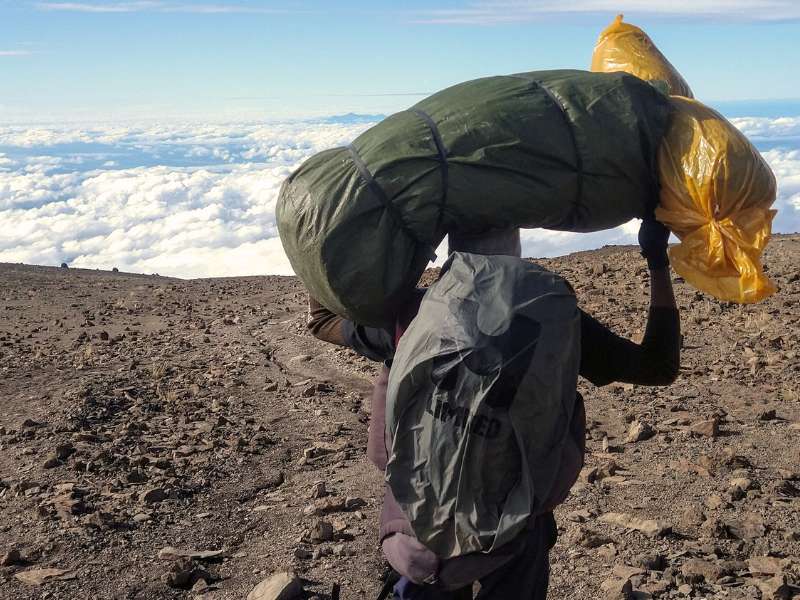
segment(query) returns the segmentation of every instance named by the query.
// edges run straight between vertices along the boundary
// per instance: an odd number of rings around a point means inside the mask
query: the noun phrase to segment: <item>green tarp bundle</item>
[[[669,99],[653,86],[628,74],[559,70],[483,78],[450,87],[423,100],[410,109],[388,117],[356,138],[350,146],[328,150],[313,156],[285,181],[278,198],[277,219],[280,236],[291,264],[312,295],[332,311],[367,325],[387,325],[397,304],[416,283],[444,236],[450,231],[473,233],[508,227],[537,227],[573,231],[593,231],[611,228],[643,214],[658,201],[656,154],[670,115]]]

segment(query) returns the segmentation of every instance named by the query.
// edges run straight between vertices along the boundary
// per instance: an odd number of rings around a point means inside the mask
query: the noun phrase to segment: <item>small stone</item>
[[[721,495],[717,494],[710,494],[705,500],[705,505],[709,508],[713,510],[722,508],[726,508],[731,505],[727,501],[723,499]]]
[[[198,560],[203,560],[220,557],[224,552],[220,550],[204,551],[179,549],[167,546],[161,549],[158,553],[158,558],[162,560],[176,560],[182,558]]]
[[[334,537],[334,528],[331,523],[322,519],[315,519],[310,530],[310,534],[311,540],[317,543],[331,541]]]
[[[612,524],[628,529],[639,531],[651,538],[659,537],[668,533],[672,530],[672,526],[664,522],[642,519],[626,513],[620,513],[610,512],[603,515],[598,519],[602,522]]]
[[[606,544],[599,547],[596,552],[598,559],[610,565],[617,557],[617,552],[615,544]]]
[[[642,421],[634,421],[629,428],[626,440],[629,443],[634,443],[647,440],[651,438],[655,435],[655,432],[650,425]]]
[[[566,538],[570,543],[591,549],[597,548],[604,545],[613,543],[612,539],[596,531],[584,527],[580,527],[570,533]]]
[[[324,481],[314,482],[309,497],[313,499],[316,499],[324,497],[328,495],[326,488],[326,484]]]
[[[791,530],[784,533],[783,537],[785,541],[794,542],[800,541],[800,530]]]
[[[345,499],[334,497],[327,497],[323,498],[319,498],[303,509],[303,514],[307,516],[315,515],[320,516],[326,514],[344,511],[346,504]]]
[[[198,566],[191,560],[187,558],[178,558],[171,563],[168,571],[162,575],[161,579],[163,583],[170,587],[181,589],[190,589],[201,579],[207,583],[214,580],[213,576],[206,570],[200,566]]]
[[[774,575],[782,573],[786,567],[789,561],[777,557],[767,556],[750,557],[746,561],[748,567],[751,573],[755,575]]]
[[[50,581],[59,580],[67,580],[77,578],[72,571],[53,568],[45,568],[43,569],[32,569],[15,573],[14,577],[25,583],[32,585],[41,585]]]
[[[753,487],[753,483],[751,479],[747,478],[734,478],[729,482],[730,488],[737,488],[743,491],[747,491]]]
[[[57,459],[61,460],[65,460],[75,452],[75,449],[73,445],[69,443],[65,443],[56,446],[55,451],[55,455]]]
[[[606,600],[631,600],[633,597],[633,587],[631,581],[627,579],[611,578],[602,582],[601,589]]]
[[[761,592],[761,596],[762,600],[789,600],[793,594],[792,588],[787,585],[786,577],[781,574],[765,580],[755,578],[754,582]]]
[[[699,526],[704,522],[705,516],[701,509],[697,505],[693,505],[684,510],[681,516],[681,525],[688,528]]]
[[[761,421],[767,421],[774,420],[778,417],[775,409],[769,409],[759,413],[757,418]]]
[[[137,523],[143,523],[149,521],[151,518],[151,516],[145,513],[136,513],[132,518],[133,521]]]
[[[715,438],[719,436],[719,418],[713,418],[696,423],[690,427],[690,432],[692,435],[704,437]]]
[[[345,497],[345,510],[351,511],[362,507],[366,505],[366,501],[362,498],[358,497]]]
[[[0,556],[0,566],[9,566],[17,564],[21,564],[22,560],[20,552],[16,549],[13,549]]]
[[[57,467],[61,465],[61,461],[57,457],[56,455],[50,455],[47,459],[43,464],[43,468],[49,469]]]
[[[769,490],[770,494],[779,498],[795,498],[800,497],[800,490],[791,481],[785,480],[780,480],[782,481],[775,482],[771,485]]]
[[[642,553],[634,556],[631,561],[633,565],[651,571],[662,571],[666,565],[666,558],[661,554]]]
[[[584,482],[589,484],[593,483],[597,480],[598,476],[598,469],[595,467],[584,467],[581,471],[579,476],[580,480]]]
[[[685,580],[690,583],[699,583],[703,581],[710,583],[714,583],[724,574],[724,570],[720,566],[713,562],[699,559],[689,559],[681,566],[681,572]]]
[[[288,362],[293,363],[302,362],[306,362],[311,361],[313,357],[309,355],[305,354],[300,354],[302,355],[297,355],[291,358],[290,358]]]
[[[297,547],[294,552],[294,554],[297,559],[304,560],[311,559],[313,554],[312,551],[304,547]]]
[[[645,573],[644,569],[637,567],[621,564],[619,564],[614,566],[612,570],[612,574],[621,579],[627,580],[632,578],[637,575],[641,575]]]
[[[573,511],[566,515],[567,520],[578,523],[582,523],[590,519],[592,515],[590,511],[586,509],[579,510]]]
[[[303,592],[301,581],[294,573],[284,572],[274,574],[268,578],[261,581],[248,595],[246,600],[293,600],[300,597]]]
[[[166,499],[166,495],[165,491],[161,488],[149,488],[139,493],[139,500],[146,504],[151,504],[160,502]]]
[[[728,532],[736,539],[745,540],[751,540],[760,538],[764,536],[767,531],[762,518],[756,514],[751,513],[745,515],[740,519],[731,521],[726,524]]]
[[[714,539],[719,538],[726,538],[728,535],[728,530],[725,524],[715,517],[710,517],[701,525],[700,530],[701,534],[705,537]]]
[[[332,547],[332,552],[333,556],[339,556],[339,557],[343,556],[354,555],[354,551],[350,550],[345,544],[337,544]]]

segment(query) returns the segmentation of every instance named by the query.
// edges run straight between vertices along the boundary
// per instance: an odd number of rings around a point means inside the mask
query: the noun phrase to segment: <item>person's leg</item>
[[[549,551],[555,543],[557,535],[556,523],[552,513],[547,513],[537,518],[533,528],[522,534],[528,536],[526,545],[519,556],[480,580],[480,590],[475,600],[545,600],[547,596],[550,569],[549,562]]]

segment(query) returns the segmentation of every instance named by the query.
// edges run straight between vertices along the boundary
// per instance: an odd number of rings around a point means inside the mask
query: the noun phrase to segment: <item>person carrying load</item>
[[[514,540],[489,553],[477,552],[443,560],[416,539],[412,526],[394,496],[390,485],[386,485],[380,528],[380,541],[385,558],[401,577],[393,586],[394,598],[421,600],[459,600],[472,598],[472,582],[480,581],[481,588],[476,599],[540,600],[546,598],[549,576],[549,550],[555,544],[557,532],[552,510],[565,499],[582,466],[585,441],[585,416],[582,400],[573,387],[576,402],[564,442],[565,455],[548,498],[541,499],[540,508]],[[585,312],[579,311],[580,350],[579,373],[597,386],[620,382],[642,385],[670,385],[678,375],[680,350],[680,325],[669,272],[667,253],[668,231],[656,221],[648,219],[641,224],[639,240],[650,271],[650,309],[645,335],[640,345],[619,337]],[[403,312],[397,316],[397,331],[364,326],[334,314],[310,296],[308,329],[318,339],[352,349],[363,356],[384,363],[373,390],[368,449],[368,457],[383,474],[388,460],[385,424],[387,384],[397,345],[397,333],[404,331],[415,316],[422,301],[423,291],[417,289],[405,303]],[[451,236],[450,250],[466,257],[482,256],[490,259],[520,256],[519,230],[513,230],[482,236]]]
[[[368,456],[387,477],[380,531],[382,551],[400,578],[385,585],[381,598],[471,600],[473,582],[481,582],[477,599],[545,599],[549,580],[549,550],[557,539],[553,508],[564,501],[583,464],[586,413],[576,383],[579,374],[598,386],[614,382],[668,386],[679,371],[680,327],[669,272],[670,264],[689,284],[722,300],[744,303],[761,301],[776,291],[759,262],[774,219],[775,178],[763,158],[739,131],[716,112],[693,99],[688,85],[643,31],[618,19],[599,36],[591,71],[543,71],[485,78],[453,86],[374,126],[347,147],[327,150],[306,161],[282,186],[276,213],[281,240],[292,265],[309,290],[309,330],[319,339],[347,347],[384,365],[373,391]],[[572,287],[560,277],[520,259],[519,226],[581,232],[612,228],[635,217],[643,219],[638,239],[650,271],[651,298],[647,328],[641,345],[619,337],[578,308]],[[438,280],[425,292],[414,287],[445,234],[452,250]],[[682,242],[666,252],[670,229]]]

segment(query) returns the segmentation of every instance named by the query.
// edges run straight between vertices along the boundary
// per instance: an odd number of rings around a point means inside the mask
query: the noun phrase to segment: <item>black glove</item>
[[[669,263],[667,252],[668,240],[671,232],[660,222],[654,218],[654,216],[644,217],[638,235],[638,239],[642,256],[647,260],[648,268],[651,270],[664,268],[668,267]]]

